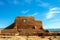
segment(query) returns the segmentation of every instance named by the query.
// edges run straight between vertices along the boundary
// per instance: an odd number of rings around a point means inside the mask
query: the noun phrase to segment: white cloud
[[[31,15],[27,15],[30,16],[34,16],[38,15],[38,12],[36,12]]]
[[[60,13],[60,8],[54,7],[56,8],[51,8],[47,14],[46,13],[46,18],[49,19],[54,17],[54,14],[56,14]]]
[[[60,19],[57,18],[55,19],[50,20],[50,23],[56,23],[60,22]]]
[[[49,10],[55,11],[56,10],[60,10],[60,8],[54,7],[56,8],[52,8]]]
[[[25,14],[29,12],[29,10],[25,10],[21,12],[21,13]]]

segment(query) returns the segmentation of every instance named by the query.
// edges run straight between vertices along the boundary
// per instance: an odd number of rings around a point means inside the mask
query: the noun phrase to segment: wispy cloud
[[[29,12],[29,10],[25,10],[21,12],[21,13],[25,14]]]
[[[49,7],[49,4],[47,3],[39,3],[38,6],[43,7]]]
[[[35,16],[39,14],[40,13],[36,12],[30,15],[27,16]]]
[[[38,6],[43,7],[49,7],[51,5],[47,2],[43,2],[42,0],[36,0],[36,1],[38,4]]]
[[[47,14],[46,13],[46,18],[49,19],[54,17],[54,14],[56,14],[60,13],[60,8],[56,7],[55,8],[51,8]]]
[[[14,0],[14,4],[19,4],[19,1],[18,0]]]
[[[53,23],[60,22],[60,19],[54,19],[50,21]]]

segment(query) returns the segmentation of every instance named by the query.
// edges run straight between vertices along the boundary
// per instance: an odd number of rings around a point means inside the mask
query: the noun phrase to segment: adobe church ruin
[[[5,35],[39,35],[37,36],[44,35],[49,35],[49,31],[48,30],[44,30],[42,26],[42,21],[36,20],[35,21],[34,17],[30,16],[17,16],[13,24],[12,24],[4,29],[0,31],[0,34]]]

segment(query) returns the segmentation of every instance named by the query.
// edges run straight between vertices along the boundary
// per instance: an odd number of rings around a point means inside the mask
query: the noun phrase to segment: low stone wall
[[[38,30],[34,29],[6,29],[4,30],[0,30],[0,35],[6,35],[11,36],[18,35],[22,36],[20,35],[25,36],[56,36],[56,35],[60,36],[60,33],[51,33],[44,30],[40,30],[36,29]]]
[[[48,33],[43,30],[39,30],[33,29],[4,29],[6,30],[1,30],[1,34],[4,35],[30,35],[30,36],[34,35],[38,35],[40,33],[46,34]]]

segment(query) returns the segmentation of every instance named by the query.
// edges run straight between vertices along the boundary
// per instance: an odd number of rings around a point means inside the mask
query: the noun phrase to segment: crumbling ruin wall
[[[43,30],[42,23],[42,21],[37,21],[37,19],[34,23],[35,25],[35,29],[38,29]]]
[[[43,29],[42,25],[42,21],[40,21],[34,20],[34,17],[30,16],[32,17],[28,16],[30,17],[21,16],[23,17],[18,16],[18,18],[17,16],[14,22],[14,23],[4,29],[21,29],[34,28],[35,26],[35,29]],[[25,19],[25,23],[24,21]]]
[[[35,22],[34,17],[26,17],[22,16],[24,17],[16,17],[15,23],[16,21],[15,25],[15,29],[17,26],[17,29],[21,29],[24,28],[24,29],[28,28],[32,26],[33,28],[34,24],[34,20]]]
[[[19,33],[19,35],[38,35],[38,33],[41,34],[39,33],[44,33],[44,34],[49,32],[45,32],[47,31],[43,29],[42,25],[42,21],[35,20],[34,17],[30,16],[25,16],[27,17],[23,16],[19,17],[21,16],[18,16],[18,18],[17,16],[14,22],[14,23],[7,27],[3,30],[0,32],[3,34],[7,34],[5,33],[10,34],[15,35],[13,34]]]
[[[1,35],[1,31],[0,29],[0,33]]]

